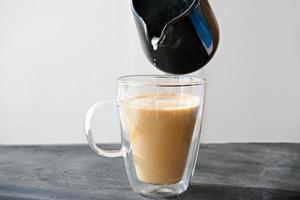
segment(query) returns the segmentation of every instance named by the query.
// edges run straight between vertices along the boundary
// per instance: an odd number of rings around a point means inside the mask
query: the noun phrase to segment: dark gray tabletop
[[[99,199],[106,199],[110,200],[119,199],[145,199],[132,191],[128,182],[122,159],[114,158],[101,158],[91,151],[86,144],[75,146],[0,146],[0,199]],[[286,200],[300,200],[300,144],[206,144],[201,146],[197,167],[189,190],[184,194],[174,199],[221,200],[233,200],[237,199],[246,200],[251,199],[256,200],[265,199]]]

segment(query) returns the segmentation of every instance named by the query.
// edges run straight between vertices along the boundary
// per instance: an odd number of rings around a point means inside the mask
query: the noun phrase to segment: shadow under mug
[[[118,85],[116,100],[106,101],[99,101],[92,106],[87,113],[85,121],[85,131],[88,142],[92,150],[102,157],[123,157],[128,177],[131,185],[134,191],[144,196],[156,198],[159,197],[169,197],[176,196],[186,191],[189,185],[195,168],[200,142],[200,137],[204,103],[206,90],[206,81],[196,77],[188,76],[148,75],[134,75],[117,78]],[[121,123],[121,137],[122,147],[118,150],[107,150],[99,148],[94,141],[91,128],[92,119],[97,111],[107,104],[113,104],[118,107],[120,123]]]

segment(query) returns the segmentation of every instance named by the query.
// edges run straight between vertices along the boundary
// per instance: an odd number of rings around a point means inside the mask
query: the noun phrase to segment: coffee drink
[[[128,132],[131,145],[135,169],[138,179],[143,182],[153,184],[172,184],[176,183],[182,179],[186,163],[196,121],[199,105],[199,98],[186,94],[149,94],[132,97],[122,103],[121,108],[124,114],[125,122]]]

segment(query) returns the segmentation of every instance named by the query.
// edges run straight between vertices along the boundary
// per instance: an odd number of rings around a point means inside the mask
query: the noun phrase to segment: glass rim
[[[187,75],[159,75],[151,74],[149,75],[129,75],[121,76],[117,79],[118,83],[122,85],[141,86],[145,86],[164,87],[185,87],[201,85],[206,85],[208,80],[199,78],[199,77]],[[174,81],[164,81],[154,81],[153,78],[162,79],[174,79]]]

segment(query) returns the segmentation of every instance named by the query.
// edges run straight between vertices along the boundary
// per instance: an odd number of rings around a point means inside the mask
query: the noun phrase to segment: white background
[[[146,60],[141,50],[131,14],[128,0],[0,0],[0,144],[67,143],[85,143],[83,128],[84,115],[89,106],[97,100],[115,97],[115,80],[119,75],[149,73],[159,73]],[[300,1],[292,0],[210,0],[218,20],[221,32],[221,42],[215,58],[200,72],[195,74],[209,80],[207,103],[202,135],[203,142],[300,142]],[[95,130],[98,134],[97,138],[98,142],[119,142],[119,132],[117,118],[108,107],[101,112],[95,120]]]

